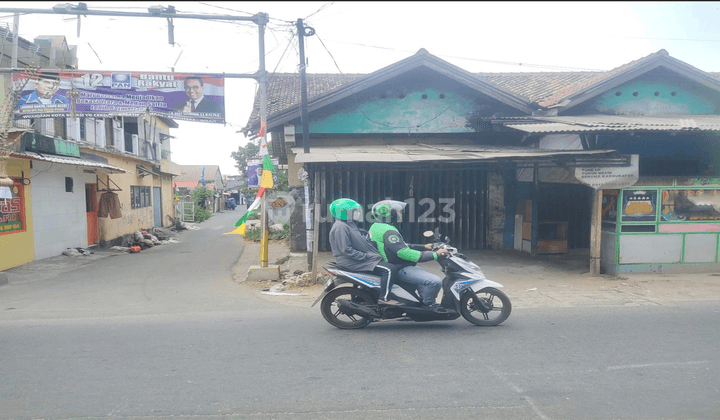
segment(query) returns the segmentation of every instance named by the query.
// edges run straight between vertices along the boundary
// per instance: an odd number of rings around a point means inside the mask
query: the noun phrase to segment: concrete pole
[[[259,80],[260,94],[260,110],[262,137],[261,141],[267,145],[267,131],[266,127],[267,119],[267,75],[265,67],[265,48],[264,43],[265,23],[264,21],[259,24],[259,71],[260,76]],[[261,236],[260,267],[268,267],[269,241],[268,235],[267,204],[267,190],[262,194]]]
[[[18,43],[19,41],[19,13],[14,13],[13,30],[13,41],[12,48],[11,69],[17,69],[18,65],[18,61],[19,47]]]
[[[600,276],[601,254],[601,238],[602,216],[602,200],[603,190],[594,188],[593,193],[591,207],[591,227],[590,250],[590,272],[591,276]]]

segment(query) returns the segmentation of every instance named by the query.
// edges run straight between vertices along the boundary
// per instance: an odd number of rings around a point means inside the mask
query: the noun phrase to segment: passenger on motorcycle
[[[370,238],[376,243],[384,261],[394,264],[398,269],[398,280],[415,285],[424,305],[439,313],[448,312],[445,308],[438,304],[435,299],[442,286],[442,281],[439,277],[427,272],[415,264],[419,262],[431,261],[448,254],[448,250],[442,249],[435,252],[430,251],[432,244],[406,244],[395,225],[401,222],[406,203],[392,200],[385,200],[377,203],[373,206],[371,212],[376,221],[370,228]]]
[[[380,276],[381,288],[379,303],[395,305],[400,302],[387,299],[392,282],[398,271],[393,263],[383,262],[383,258],[373,244],[364,238],[359,229],[353,220],[362,220],[362,206],[353,200],[344,198],[333,201],[330,206],[330,212],[336,219],[329,233],[329,239],[333,255],[339,268],[351,271],[364,271]]]

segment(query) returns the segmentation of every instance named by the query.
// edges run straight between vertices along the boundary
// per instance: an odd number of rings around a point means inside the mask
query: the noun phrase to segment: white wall
[[[32,213],[34,230],[35,258],[41,259],[60,255],[66,248],[87,247],[87,223],[85,199],[85,183],[96,183],[95,175],[84,173],[82,169],[77,166],[38,161],[33,161],[33,168],[31,172],[32,198]],[[65,191],[65,177],[73,177],[73,193]]]

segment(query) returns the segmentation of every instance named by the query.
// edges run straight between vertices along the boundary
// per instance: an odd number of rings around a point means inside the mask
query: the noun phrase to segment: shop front
[[[676,272],[712,272],[720,269],[719,249],[720,233],[720,178],[667,178],[663,179],[642,179],[633,187],[621,190],[604,190],[603,195],[602,224],[602,266],[608,274],[639,272],[671,273]]]

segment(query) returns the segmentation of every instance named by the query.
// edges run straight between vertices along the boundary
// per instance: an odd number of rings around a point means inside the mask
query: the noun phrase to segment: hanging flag
[[[258,133],[258,137],[263,137],[264,139],[265,135],[266,125],[266,121],[262,121],[261,124],[260,132]]]
[[[274,186],[273,177],[273,173],[275,169],[269,156],[265,154],[263,162],[263,169],[261,181],[260,186],[264,188],[273,188]]]
[[[255,210],[261,206],[262,202],[262,195],[266,188],[260,188],[258,193],[255,199],[246,212],[236,223],[237,228],[230,232],[225,234],[239,234],[245,236],[246,231],[246,227],[245,223],[249,216],[255,213]]]

